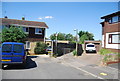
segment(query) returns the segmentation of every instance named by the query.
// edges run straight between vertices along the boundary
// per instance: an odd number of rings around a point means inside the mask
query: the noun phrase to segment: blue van
[[[2,51],[2,57],[1,61],[4,68],[4,65],[17,64],[21,64],[25,65],[26,61],[26,54],[24,48],[24,44],[23,43],[11,42],[6,42],[2,43],[2,48],[1,53]]]

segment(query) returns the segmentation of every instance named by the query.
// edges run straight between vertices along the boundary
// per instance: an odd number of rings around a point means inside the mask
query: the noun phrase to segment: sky
[[[34,21],[45,22],[48,26],[49,27],[46,31],[46,37],[48,37],[52,34],[57,32],[66,33],[66,34],[70,33],[74,35],[75,35],[75,33],[74,29],[78,29],[80,31],[86,31],[90,32],[94,34],[94,39],[97,40],[101,40],[102,36],[102,26],[99,24],[104,20],[100,19],[101,17],[118,11],[118,2],[2,2],[2,17],[7,16],[11,19],[21,19],[24,15],[26,20]]]

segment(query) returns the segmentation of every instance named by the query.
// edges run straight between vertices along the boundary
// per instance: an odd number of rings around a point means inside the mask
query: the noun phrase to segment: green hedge
[[[36,46],[34,50],[35,54],[45,54],[46,52],[47,45],[44,43],[39,42],[35,44],[37,45]]]

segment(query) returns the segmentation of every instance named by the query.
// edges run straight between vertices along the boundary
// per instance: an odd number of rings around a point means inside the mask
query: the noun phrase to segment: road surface
[[[55,58],[51,58],[48,56],[28,56],[27,64],[25,68],[22,67],[18,65],[11,66],[7,66],[3,71],[2,69],[2,79],[103,79],[105,78],[106,80],[106,76],[101,77],[103,76],[101,75],[100,77],[99,73],[103,72],[103,69],[99,67],[96,67],[91,65],[87,66],[89,65],[84,66],[83,64],[78,63],[71,59],[72,60],[68,61],[70,60],[62,61],[56,58],[55,60]],[[112,78],[113,78],[114,74],[110,74],[110,76],[108,73],[107,79]],[[78,65],[79,65],[79,67],[75,66]],[[83,63],[82,60],[81,62]],[[73,63],[75,64],[72,64]]]

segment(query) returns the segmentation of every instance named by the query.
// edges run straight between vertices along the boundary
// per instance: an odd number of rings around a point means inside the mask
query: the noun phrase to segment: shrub
[[[109,54],[112,53],[110,50],[106,49],[101,49],[100,52],[101,55]]]
[[[35,49],[34,50],[35,54],[42,54],[46,53],[46,51],[47,45],[44,43],[38,42],[36,45]]]
[[[103,62],[105,63],[113,61],[118,61],[118,57],[117,54],[113,53],[109,54],[105,54],[103,58]]]
[[[75,49],[73,52],[74,57],[75,56],[77,56],[77,53]]]

